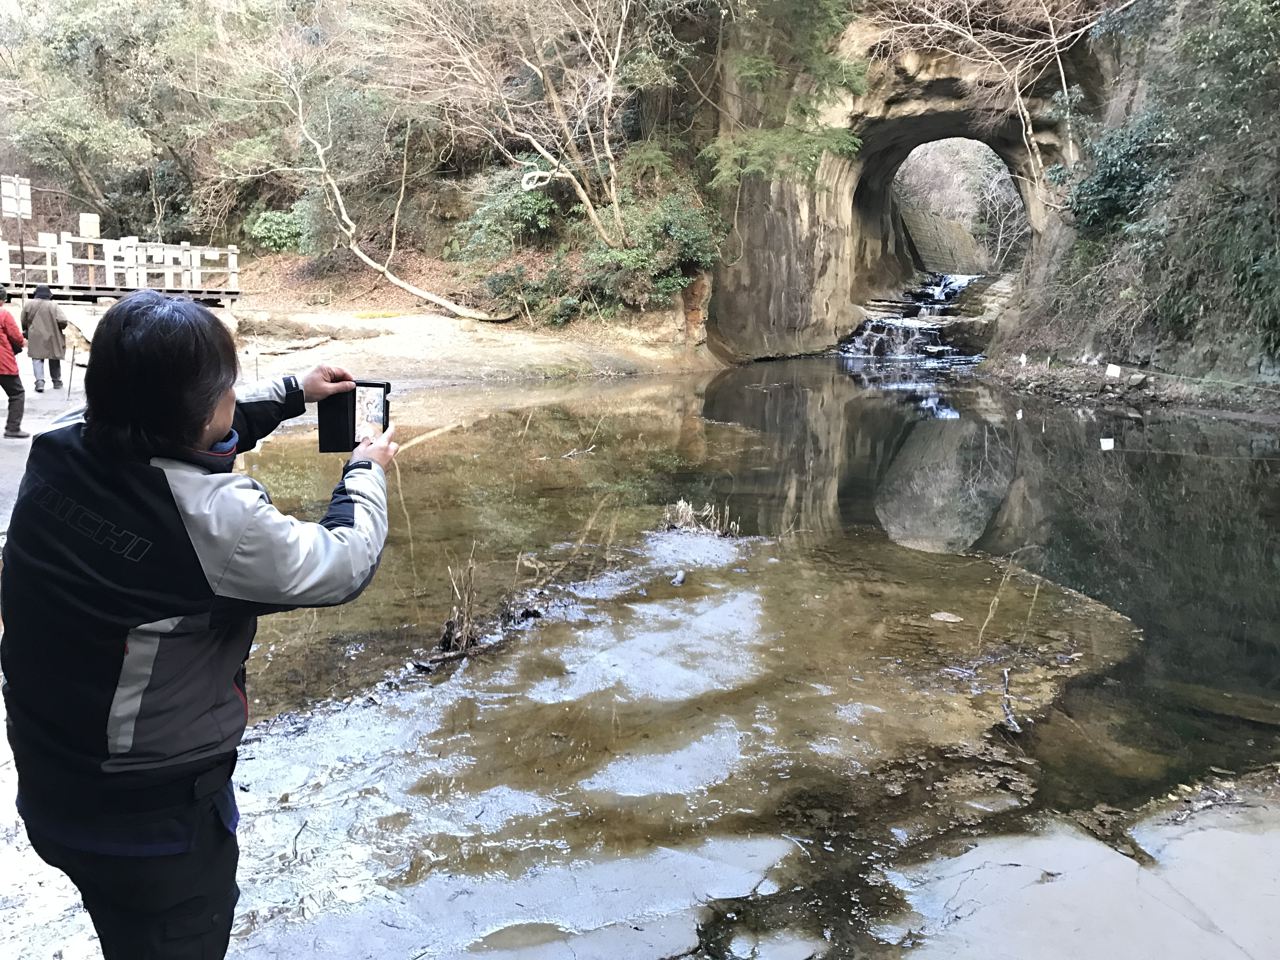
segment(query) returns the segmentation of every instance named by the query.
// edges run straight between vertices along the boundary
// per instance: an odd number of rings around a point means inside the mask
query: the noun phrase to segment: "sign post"
[[[29,179],[14,175],[0,175],[0,216],[6,218],[13,217],[17,223],[21,269],[21,281],[24,303],[26,299],[27,273],[27,265],[25,253],[25,228],[24,221],[32,219],[31,183]]]

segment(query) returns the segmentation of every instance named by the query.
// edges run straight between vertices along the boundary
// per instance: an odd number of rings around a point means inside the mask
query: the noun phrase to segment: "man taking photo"
[[[96,329],[85,385],[87,407],[35,439],[11,518],[0,577],[1,654],[8,733],[18,774],[18,807],[36,853],[73,880],[98,931],[105,960],[224,957],[236,902],[237,814],[231,778],[248,714],[244,670],[259,615],[293,608],[342,604],[358,596],[376,572],[387,531],[385,469],[397,453],[392,428],[355,448],[320,523],[305,523],[277,512],[260,483],[231,471],[236,458],[309,403],[356,386],[347,371],[327,366],[236,393],[237,361],[231,334],[206,308],[144,290],[111,306]]]

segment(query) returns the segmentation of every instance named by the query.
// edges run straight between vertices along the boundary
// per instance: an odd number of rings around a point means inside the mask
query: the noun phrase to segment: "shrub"
[[[1111,336],[1120,350],[1135,340],[1138,331],[1175,339],[1230,331],[1258,335],[1264,349],[1280,354],[1280,161],[1273,146],[1280,138],[1280,69],[1274,53],[1280,43],[1280,25],[1272,0],[1218,0],[1204,9],[1204,19],[1177,32],[1170,61],[1151,73],[1149,107],[1119,128],[1097,134],[1089,148],[1090,170],[1071,188],[1070,205],[1083,232],[1071,263],[1067,264],[1054,322],[1075,330],[1072,318],[1086,311],[1102,318],[1087,335]],[[1125,25],[1124,33],[1150,31],[1165,9],[1144,0],[1142,16]]]
[[[527,191],[520,184],[526,169],[521,167],[500,170],[485,179],[483,198],[474,213],[459,225],[455,233],[459,241],[457,256],[463,259],[493,259],[509,253],[518,245],[545,239],[551,233],[558,210],[557,203],[545,188]]]
[[[576,297],[568,296],[559,298],[552,306],[547,316],[547,322],[553,326],[562,326],[577,318],[581,312],[582,304],[581,300]]]
[[[1168,170],[1172,132],[1163,112],[1155,110],[1140,114],[1121,127],[1108,131],[1090,145],[1091,172],[1073,186],[1068,204],[1079,225],[1087,231],[1102,233],[1138,215],[1167,192]]]
[[[586,256],[586,281],[604,300],[641,308],[667,303],[690,282],[694,273],[711,267],[718,260],[719,222],[712,212],[698,205],[691,192],[678,191],[652,201],[624,203],[624,216],[629,228],[632,246],[613,249],[598,243]]]
[[[289,210],[266,210],[260,213],[247,224],[246,232],[250,240],[260,249],[272,252],[298,252],[302,250],[305,227],[301,216],[296,208]]]
[[[562,254],[556,256],[549,269],[539,278],[531,277],[523,264],[489,274],[483,282],[489,295],[507,307],[521,310],[554,326],[561,326],[570,322],[580,314],[582,305],[580,285],[568,267]]]

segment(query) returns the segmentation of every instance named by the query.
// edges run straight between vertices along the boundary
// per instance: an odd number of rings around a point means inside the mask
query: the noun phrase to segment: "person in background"
[[[3,436],[12,439],[26,439],[30,435],[21,429],[25,405],[25,394],[16,360],[16,354],[23,350],[25,341],[16,321],[5,305],[8,299],[7,291],[0,287],[0,387],[8,397],[7,417]]]
[[[66,351],[64,330],[67,324],[66,316],[60,307],[52,301],[52,293],[47,285],[39,285],[23,310],[21,322],[22,330],[28,341],[28,352],[32,362],[36,392],[42,392],[45,386],[44,365],[48,360],[53,389],[60,389],[62,385],[61,363]]]
[[[302,522],[277,511],[261,483],[232,470],[236,459],[309,403],[356,387],[347,371],[329,366],[236,391],[238,364],[232,335],[208,309],[189,301],[141,290],[112,305],[97,325],[85,381],[87,408],[64,417],[34,440],[14,507],[0,569],[0,655],[8,733],[18,777],[17,806],[36,854],[69,876],[80,892],[107,960],[220,960],[227,950],[238,889],[237,809],[231,779],[248,715],[245,668],[260,614],[346,603],[362,593],[377,571],[387,532],[386,468],[397,452],[392,427],[355,447],[320,523]]]

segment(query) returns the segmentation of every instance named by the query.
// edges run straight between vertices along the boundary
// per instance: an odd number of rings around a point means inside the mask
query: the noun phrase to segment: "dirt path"
[[[561,332],[549,332],[524,324],[486,324],[420,313],[372,317],[340,312],[320,313],[265,314],[239,314],[238,336],[245,375],[248,379],[312,365],[322,359],[349,365],[357,375],[410,383],[449,383],[568,379],[713,369],[721,365],[704,345],[675,327],[670,316],[654,315],[649,324],[636,326],[584,320]]]

